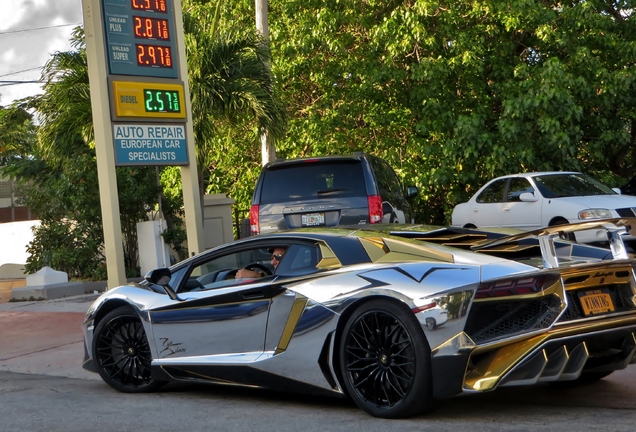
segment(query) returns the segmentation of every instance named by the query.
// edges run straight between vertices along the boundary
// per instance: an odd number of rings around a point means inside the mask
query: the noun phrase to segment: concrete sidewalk
[[[97,295],[85,295],[52,300],[24,302],[0,302],[0,371],[57,376],[83,379],[100,380],[99,375],[83,370],[82,363],[84,354],[83,345],[83,336],[81,327],[86,311]]]

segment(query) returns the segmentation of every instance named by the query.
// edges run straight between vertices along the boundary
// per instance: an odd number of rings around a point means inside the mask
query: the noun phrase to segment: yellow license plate
[[[579,299],[585,315],[588,316],[602,313],[611,312],[615,310],[610,294],[605,290],[594,290],[592,291],[586,291],[579,294]]]

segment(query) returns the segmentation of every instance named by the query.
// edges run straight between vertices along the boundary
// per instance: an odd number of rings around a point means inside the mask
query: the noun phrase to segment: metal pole
[[[267,42],[268,38],[268,7],[267,0],[255,0],[256,20],[256,26],[257,30]],[[261,133],[261,141],[262,163],[263,167],[267,163],[274,160],[276,158],[276,154],[274,145],[266,132]]]

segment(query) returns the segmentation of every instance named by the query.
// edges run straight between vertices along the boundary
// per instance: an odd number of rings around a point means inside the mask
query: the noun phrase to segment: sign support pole
[[[126,283],[124,259],[115,165],[115,159],[112,130],[110,120],[109,92],[107,86],[107,72],[106,57],[103,41],[103,22],[101,18],[99,0],[82,0],[84,19],[84,25],[90,86],[91,104],[93,115],[95,141],[100,197],[104,236],[104,243],[108,275],[108,289]]]
[[[188,245],[188,250],[191,256],[204,251],[203,224],[203,215],[201,195],[198,178],[197,159],[193,128],[189,86],[187,82],[188,78],[185,42],[182,36],[177,41],[178,54],[180,59],[180,75],[185,82],[184,89],[186,104],[186,116],[187,120],[185,125],[187,149],[190,161],[189,165],[181,167],[181,173]],[[176,33],[183,36],[183,23],[181,2],[176,0],[174,5]]]

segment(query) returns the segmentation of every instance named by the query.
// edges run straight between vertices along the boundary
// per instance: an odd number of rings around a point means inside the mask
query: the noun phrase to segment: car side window
[[[284,276],[301,275],[313,273],[319,270],[316,266],[321,259],[320,249],[314,245],[305,245],[293,244],[288,247],[276,270],[276,274]]]
[[[526,178],[511,178],[510,181],[507,194],[507,201],[514,202],[519,202],[520,200],[519,198],[522,193],[528,192],[533,193],[534,189]]]
[[[236,279],[236,274],[239,269],[252,265],[256,265],[256,268],[260,270],[267,269],[270,274],[263,277],[269,276],[274,273],[274,269],[271,263],[271,252],[265,247],[243,250],[221,256],[217,256],[212,259],[193,265],[189,274],[181,284],[179,288],[178,292],[187,292],[208,290],[251,282],[253,280],[241,279]]]
[[[394,170],[387,162],[382,159],[376,158],[369,158],[369,161],[372,167],[381,192],[395,195],[398,197],[402,197],[402,186]]]
[[[501,179],[493,182],[480,193],[476,200],[479,203],[498,203],[503,201],[507,182],[508,182],[508,179]]]

